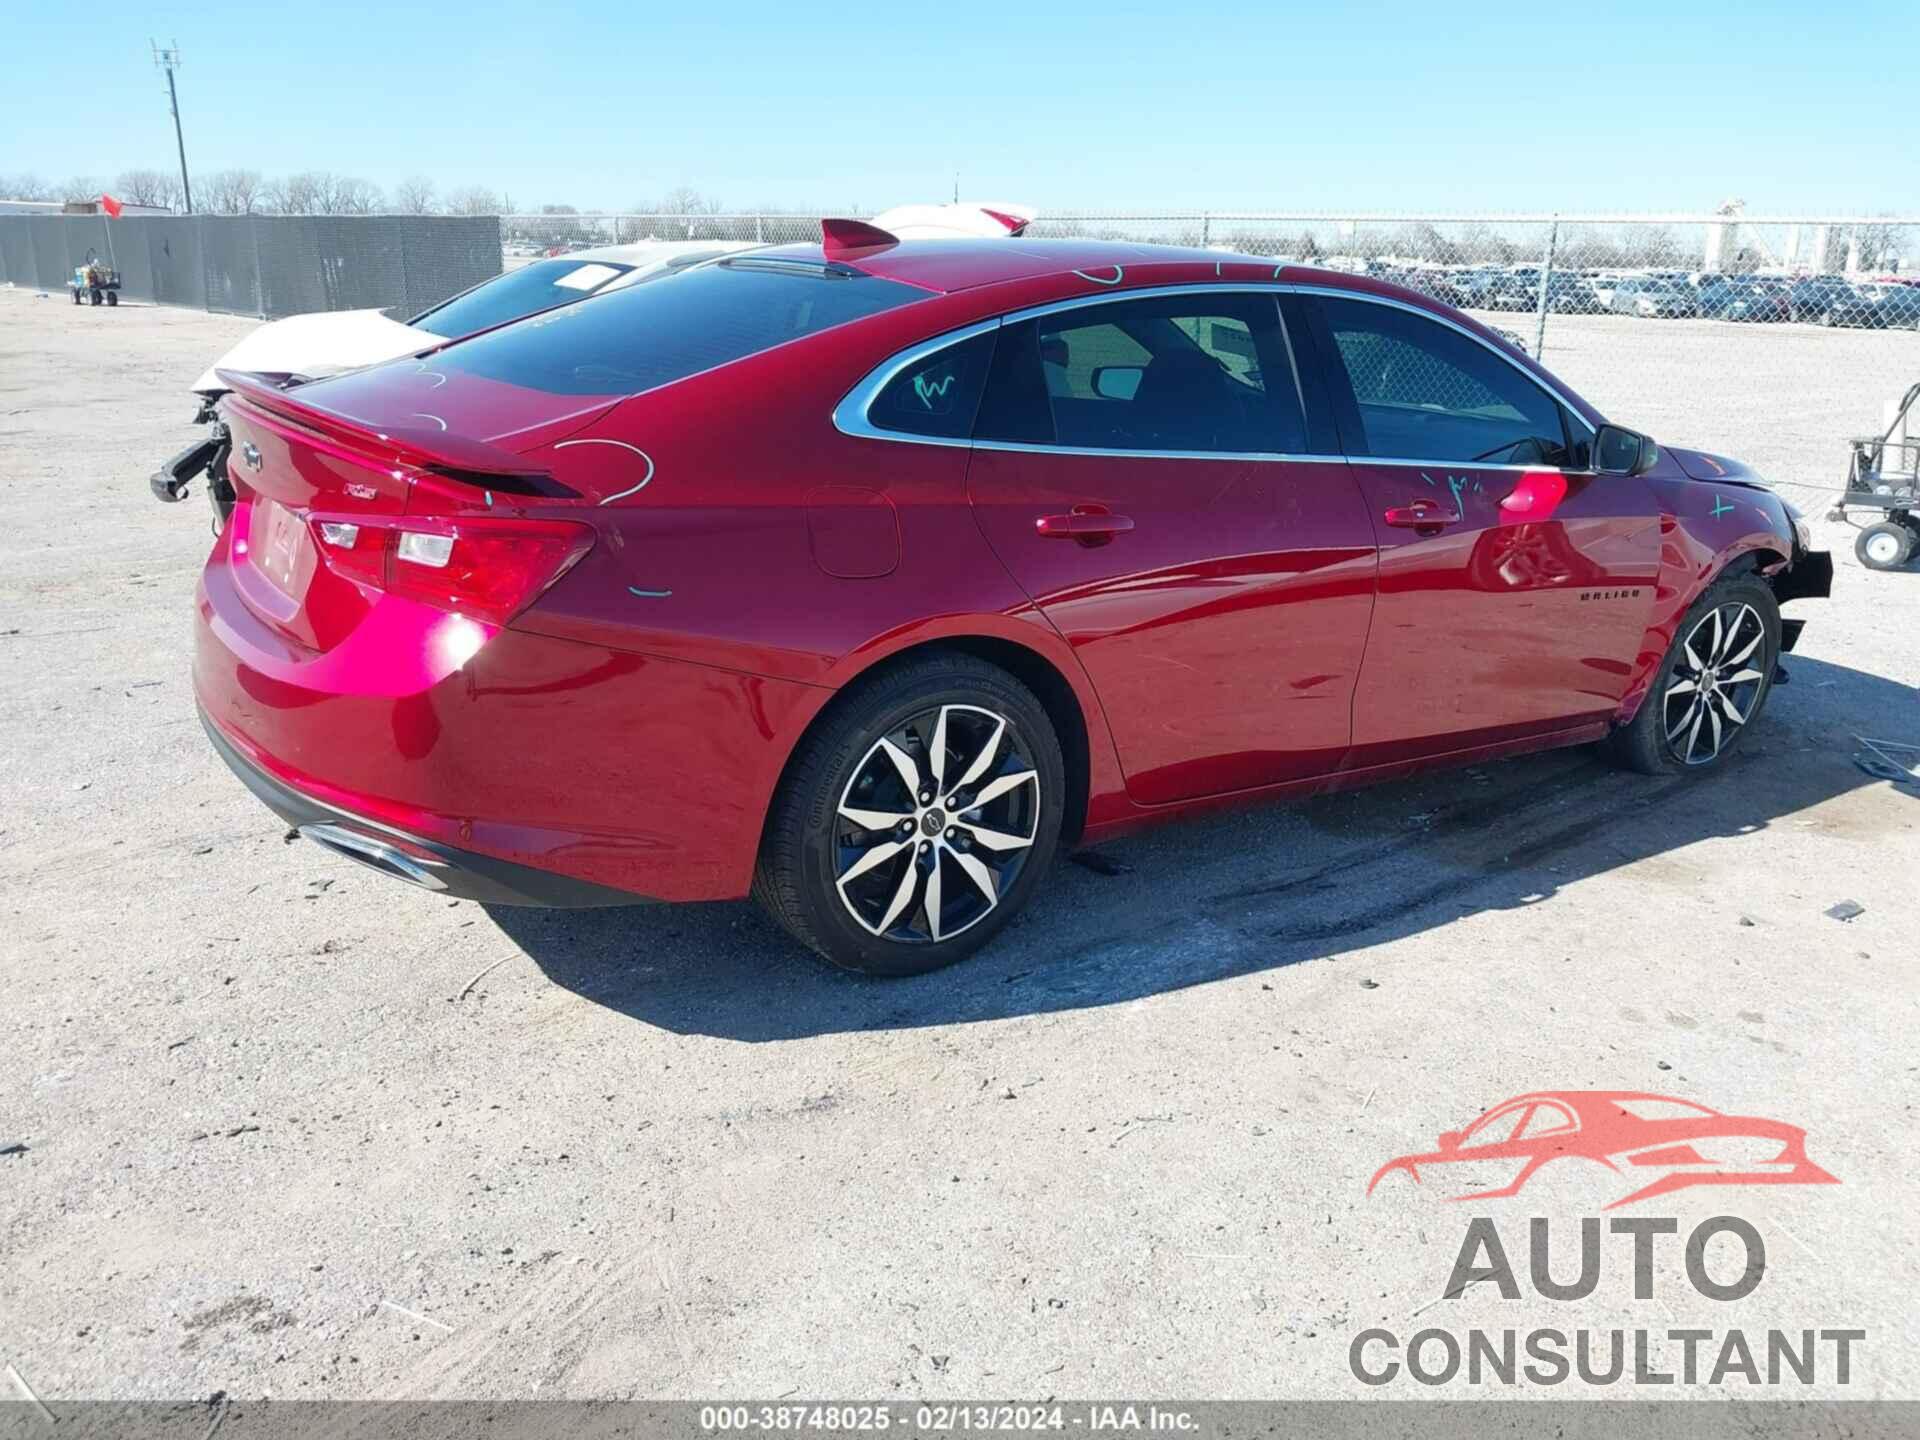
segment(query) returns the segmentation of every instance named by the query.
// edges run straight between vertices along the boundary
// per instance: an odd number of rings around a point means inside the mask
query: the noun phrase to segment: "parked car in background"
[[[1394,267],[1377,277],[1410,288],[1448,305],[1463,307],[1467,304],[1467,296],[1450,272],[1434,268],[1416,267]]]
[[[1699,303],[1692,289],[1679,280],[1648,275],[1624,281],[1613,292],[1609,308],[1614,313],[1649,318],[1684,318],[1699,315]]]
[[[1801,277],[1794,281],[1788,293],[1792,319],[1823,325],[1855,325],[1868,323],[1868,309],[1861,301],[1852,284],[1840,275],[1815,275]]]
[[[288,826],[341,856],[451,899],[565,905],[758,898],[795,939],[837,964],[881,975],[927,972],[979,948],[1051,881],[1056,852],[1233,797],[1303,795],[1437,765],[1601,740],[1621,763],[1654,774],[1700,773],[1726,758],[1761,715],[1784,647],[1780,601],[1825,593],[1830,569],[1788,507],[1738,461],[1661,444],[1618,426],[1472,319],[1404,287],[1257,257],[1093,240],[903,242],[860,222],[825,221],[822,243],[740,253],[380,365],[313,382],[222,371],[238,506],[209,553],[194,606],[194,691],[213,749]]]
[[[1587,277],[1577,274],[1556,272],[1549,279],[1547,300],[1549,311],[1558,314],[1601,314],[1607,308],[1594,285]]]
[[[1874,328],[1920,328],[1920,286],[1898,280],[1875,280],[1859,283],[1854,289],[1859,308],[1859,319],[1851,321]]]
[[[1703,317],[1749,323],[1785,321],[1790,318],[1790,309],[1784,293],[1746,278],[1717,276],[1701,284],[1697,292],[1698,311]]]
[[[1610,311],[1613,297],[1619,286],[1630,277],[1605,272],[1588,277],[1589,283],[1604,312]]]
[[[1533,309],[1537,303],[1539,278],[1538,271],[1524,271],[1502,268],[1486,268],[1465,272],[1456,277],[1456,287],[1462,296],[1462,308],[1502,311],[1520,311]]]

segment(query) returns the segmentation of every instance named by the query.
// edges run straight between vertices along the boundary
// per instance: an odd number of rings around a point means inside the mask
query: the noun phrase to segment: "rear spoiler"
[[[524,457],[491,444],[421,426],[386,426],[381,428],[302,399],[277,385],[273,376],[217,368],[216,377],[245,403],[334,440],[363,450],[374,444],[403,463],[478,487],[565,499],[580,498],[579,492],[563,484],[547,471],[528,464]]]

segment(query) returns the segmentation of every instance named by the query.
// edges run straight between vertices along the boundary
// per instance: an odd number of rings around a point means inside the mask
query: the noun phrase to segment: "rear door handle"
[[[1108,543],[1117,536],[1132,531],[1136,526],[1131,518],[1085,507],[1077,507],[1072,513],[1041,516],[1036,522],[1036,532],[1040,537],[1071,539],[1090,546]]]
[[[1406,506],[1391,507],[1384,512],[1383,519],[1390,526],[1420,530],[1437,530],[1445,526],[1459,523],[1462,518],[1460,513],[1445,510],[1432,501],[1417,500]]]

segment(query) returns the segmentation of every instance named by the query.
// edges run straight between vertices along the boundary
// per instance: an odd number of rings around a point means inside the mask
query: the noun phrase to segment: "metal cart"
[[[1844,492],[1827,518],[1853,523],[1848,510],[1882,511],[1886,518],[1864,525],[1854,547],[1861,564],[1878,571],[1901,568],[1920,546],[1920,382],[1907,390],[1886,430],[1880,436],[1850,440],[1851,458]]]

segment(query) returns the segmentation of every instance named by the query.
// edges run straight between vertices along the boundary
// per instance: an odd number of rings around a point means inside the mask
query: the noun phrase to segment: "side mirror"
[[[1592,469],[1599,473],[1631,476],[1643,473],[1652,466],[1657,450],[1650,438],[1617,425],[1605,424],[1598,429],[1591,446]]]
[[[1093,369],[1091,377],[1092,388],[1098,396],[1109,400],[1131,401],[1136,394],[1144,374],[1144,368],[1135,366],[1104,366]]]
[[[1439,1137],[1439,1148],[1443,1151],[1453,1151],[1459,1148],[1463,1135],[1462,1131],[1455,1130],[1442,1133]]]

